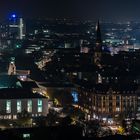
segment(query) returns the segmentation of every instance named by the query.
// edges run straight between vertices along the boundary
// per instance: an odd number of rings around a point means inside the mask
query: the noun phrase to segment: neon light
[[[71,92],[74,102],[78,102],[78,93],[76,91],[72,91],[72,94]]]
[[[11,15],[12,18],[16,18],[16,15],[14,14]]]

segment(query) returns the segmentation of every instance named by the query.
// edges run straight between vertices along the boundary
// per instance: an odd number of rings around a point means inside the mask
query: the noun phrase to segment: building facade
[[[93,118],[98,118],[96,119],[103,120],[105,122],[112,123],[116,120],[114,119],[120,119],[130,118],[134,118],[136,117],[137,109],[137,95],[132,91],[123,91],[122,93],[118,91],[109,91],[107,92],[101,92],[93,95],[92,97],[93,102],[92,106],[93,110]]]
[[[48,112],[48,99],[41,95],[36,93],[32,93],[31,91],[26,89],[27,90],[21,89],[1,89],[0,92],[0,119],[17,119],[19,114],[20,114],[25,111],[32,117],[47,116]]]
[[[139,102],[138,87],[137,85],[128,85],[128,87],[123,85],[120,85],[123,87],[117,87],[117,85],[113,86],[105,85],[101,84],[97,84],[93,86],[95,87],[94,88],[86,89],[88,88],[81,89],[79,92],[79,107],[84,110],[87,114],[88,119],[98,119],[98,120],[112,124],[122,119],[131,118],[137,118],[140,110]]]

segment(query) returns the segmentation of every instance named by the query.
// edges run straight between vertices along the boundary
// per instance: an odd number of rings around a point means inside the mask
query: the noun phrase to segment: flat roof
[[[0,99],[25,99],[40,98],[47,98],[37,93],[33,93],[32,90],[20,88],[21,89],[11,88],[8,88],[4,89],[0,89]]]

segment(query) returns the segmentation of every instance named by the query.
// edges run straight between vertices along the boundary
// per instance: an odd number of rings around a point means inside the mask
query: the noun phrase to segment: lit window
[[[17,100],[17,113],[20,113],[22,109],[21,108],[21,101],[19,100]]]
[[[8,115],[8,119],[11,119],[13,117],[10,115]]]
[[[6,113],[11,113],[11,102],[12,101],[8,100],[6,102]]]
[[[30,134],[23,134],[23,139],[30,139]]]
[[[17,119],[17,115],[13,115],[13,119]]]
[[[41,105],[42,107],[42,100],[40,99],[38,99],[38,106]]]
[[[32,100],[28,100],[27,105],[27,110],[28,112],[32,112]]]
[[[120,107],[119,109],[117,106],[116,111],[120,111]]]
[[[42,100],[40,99],[38,99],[38,112],[42,112]]]

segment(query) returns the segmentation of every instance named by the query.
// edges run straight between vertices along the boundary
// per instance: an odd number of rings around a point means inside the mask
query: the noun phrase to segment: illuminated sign
[[[71,93],[74,101],[76,104],[78,101],[78,93],[76,91],[72,91]]]
[[[12,14],[12,18],[15,18],[17,16],[14,14]]]

